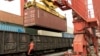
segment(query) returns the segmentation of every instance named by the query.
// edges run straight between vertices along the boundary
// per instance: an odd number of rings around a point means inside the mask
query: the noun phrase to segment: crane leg
[[[83,20],[79,17],[75,17],[73,22],[74,24],[74,37],[75,35],[73,43],[73,49],[76,56],[88,56],[90,54],[92,56],[97,56],[98,47],[97,43],[98,45],[97,40],[97,38],[94,34],[93,30],[91,29],[94,27],[90,27],[88,23]]]

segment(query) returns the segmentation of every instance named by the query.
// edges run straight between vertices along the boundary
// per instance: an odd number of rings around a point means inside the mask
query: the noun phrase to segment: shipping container
[[[25,28],[25,33],[27,33],[31,35],[37,35],[38,34],[38,30],[37,29],[29,28]]]
[[[65,27],[67,27],[66,22],[66,20],[60,19],[60,18],[56,16],[41,9],[37,7],[32,7],[25,9],[24,18],[24,26],[34,28],[45,30],[56,31],[60,31],[61,32],[66,31],[67,28]],[[51,10],[51,12],[52,12],[52,11]]]
[[[74,38],[74,34],[70,33],[63,32],[62,35],[62,37],[67,38]]]
[[[38,30],[38,35],[41,35],[52,36],[62,37],[62,33],[60,32],[61,33],[49,31],[43,30]]]
[[[23,25],[23,17],[16,15],[6,12],[0,10],[0,21],[5,22],[12,23],[16,24]],[[12,9],[13,9],[13,8],[12,7]]]
[[[0,30],[6,31],[19,32],[25,32],[25,31],[24,27],[19,25],[8,23],[4,22],[0,22]]]

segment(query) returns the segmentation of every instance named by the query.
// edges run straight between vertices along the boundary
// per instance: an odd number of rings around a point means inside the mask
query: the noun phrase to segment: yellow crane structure
[[[51,0],[41,0],[41,2],[42,2],[48,7],[53,10],[56,8],[57,8],[52,2]]]

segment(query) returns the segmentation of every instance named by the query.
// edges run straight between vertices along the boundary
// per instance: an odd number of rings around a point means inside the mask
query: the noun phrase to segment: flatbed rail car
[[[26,56],[26,53],[28,49],[28,45],[30,41],[31,37],[35,43],[35,48],[36,54],[38,54],[42,53],[46,51],[52,50],[57,51],[59,50],[71,48],[71,46],[73,38],[65,38],[59,37],[49,36],[35,35],[30,35],[26,33],[11,32],[5,31],[0,31],[0,56],[4,55],[2,56],[6,55],[4,56]]]

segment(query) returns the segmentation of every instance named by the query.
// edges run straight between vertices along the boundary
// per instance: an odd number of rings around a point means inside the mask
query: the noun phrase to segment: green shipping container
[[[25,28],[25,32],[32,35],[35,34],[33,35],[39,34],[37,32],[38,30],[30,28]]]

